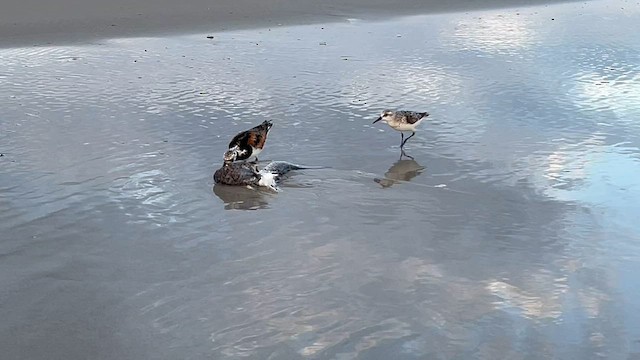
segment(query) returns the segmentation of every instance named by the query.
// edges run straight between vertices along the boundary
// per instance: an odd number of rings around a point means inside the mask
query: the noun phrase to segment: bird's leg
[[[405,139],[401,146],[401,149],[407,141],[416,134],[414,133],[416,132],[412,132],[412,135],[411,135]]]
[[[414,157],[411,156],[405,153],[405,152],[402,148],[401,151],[400,159],[401,161],[402,157],[406,157],[412,159],[410,160],[414,160]]]
[[[404,135],[402,131],[401,133],[401,144],[400,146],[401,150],[404,144]]]

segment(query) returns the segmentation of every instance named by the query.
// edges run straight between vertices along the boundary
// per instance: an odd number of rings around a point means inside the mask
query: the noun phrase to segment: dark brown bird
[[[245,163],[224,162],[224,164],[214,174],[214,182],[221,184],[239,186],[265,186],[275,188],[275,182],[270,180],[268,174],[264,181],[261,173],[255,168],[249,164]],[[275,180],[275,176],[271,178]]]
[[[273,125],[273,122],[267,120],[261,124],[248,130],[238,133],[230,142],[228,147],[230,151],[234,151],[237,155],[236,160],[246,160],[254,156],[257,162],[257,156],[263,149],[270,129]]]
[[[215,171],[213,178],[216,183],[220,184],[238,186],[252,186],[256,187],[260,186],[267,187],[278,192],[277,182],[284,175],[293,170],[308,169],[317,169],[321,167],[313,167],[297,165],[283,161],[272,161],[260,171],[255,165],[244,162],[234,162],[237,158],[237,150],[229,150],[224,154],[222,167]]]

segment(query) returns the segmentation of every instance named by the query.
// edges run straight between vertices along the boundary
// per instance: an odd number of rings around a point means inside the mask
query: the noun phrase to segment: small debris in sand
[[[399,38],[403,36],[401,34],[397,34],[397,35],[395,36]]]
[[[214,36],[213,35],[209,35],[205,37],[208,39],[214,39]]]
[[[2,153],[0,153],[0,157],[4,157],[4,154]]]
[[[327,43],[325,42],[320,42],[319,45],[327,45]]]

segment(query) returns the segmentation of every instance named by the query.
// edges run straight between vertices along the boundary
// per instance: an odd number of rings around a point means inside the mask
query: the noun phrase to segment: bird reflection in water
[[[383,178],[376,178],[373,180],[384,188],[390,187],[396,183],[399,182],[409,181],[423,172],[425,168],[413,159],[413,157],[408,156],[404,160],[402,156],[388,169]],[[407,155],[403,153],[403,155]]]
[[[213,193],[224,202],[224,210],[255,210],[268,208],[269,204],[269,199],[273,194],[257,189],[240,186],[234,186],[215,184],[213,187]]]

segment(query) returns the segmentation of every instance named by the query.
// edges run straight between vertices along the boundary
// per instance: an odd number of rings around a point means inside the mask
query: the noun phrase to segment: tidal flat
[[[7,47],[0,50],[0,346],[5,359],[630,359],[640,356],[640,305],[635,276],[640,270],[640,41],[640,7],[634,2],[610,0],[376,19],[348,18],[297,26],[273,26],[178,35],[96,39],[75,44]],[[212,177],[232,136],[270,118],[274,123],[260,161],[284,160],[324,168],[299,171],[282,181],[280,193],[214,185]],[[430,112],[430,116],[404,148],[412,158],[400,157],[400,134],[381,123],[371,124],[385,107]]]

